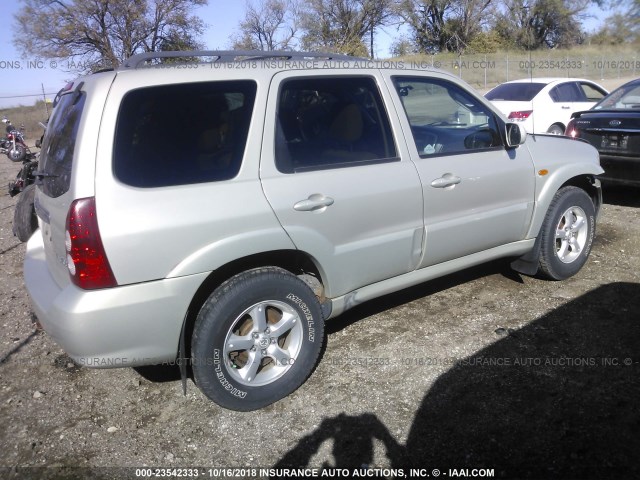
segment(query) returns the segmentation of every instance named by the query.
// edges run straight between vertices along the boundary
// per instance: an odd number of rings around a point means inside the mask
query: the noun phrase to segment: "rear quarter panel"
[[[247,80],[247,71],[219,70],[204,68],[195,70],[162,69],[158,70],[119,72],[110,91],[99,136],[96,169],[96,196],[97,212],[103,243],[113,271],[119,284],[128,284],[169,277],[175,277],[211,271],[230,261],[251,254],[270,250],[294,248],[291,242],[281,227],[265,199],[259,180],[259,156],[264,117],[260,105],[264,105],[270,74],[252,69],[251,77],[257,84],[257,94],[242,165],[239,173],[233,180],[155,188],[139,188],[126,185],[115,179],[112,167],[113,143],[120,103],[126,93],[136,88],[173,83],[241,79]],[[158,139],[159,142],[180,141],[179,128],[174,139]]]

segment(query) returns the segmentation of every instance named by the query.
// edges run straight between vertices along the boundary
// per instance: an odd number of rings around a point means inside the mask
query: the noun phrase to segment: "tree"
[[[299,14],[299,7],[297,2],[293,0],[267,0],[256,7],[255,2],[247,1],[244,20],[240,23],[239,28],[241,35],[234,40],[233,48],[238,49],[261,50],[271,51],[292,49],[295,43],[298,30]]]
[[[518,48],[533,50],[545,47],[548,48],[567,47],[581,43],[585,36],[582,30],[580,20],[586,16],[586,11],[591,0],[503,0],[502,11],[498,14],[495,28],[499,35]]]
[[[369,56],[374,57],[373,41],[376,29],[388,23],[394,15],[393,0],[309,0],[302,16],[303,25],[305,32],[302,39],[303,47],[308,50],[330,50],[353,55],[366,56],[369,49]],[[368,49],[365,43],[365,39],[369,40],[370,44]]]
[[[404,22],[409,27],[418,50],[424,53],[431,53],[447,51],[453,51],[461,53],[477,34],[483,31],[483,19],[487,17],[486,13],[493,0],[401,0],[398,7],[398,11]]]
[[[18,27],[14,34],[14,44],[22,53],[46,58],[71,59],[76,67],[70,69],[83,73],[103,68],[116,67],[132,54],[178,48],[191,49],[198,46],[196,39],[203,31],[204,23],[192,13],[195,8],[207,4],[207,0],[23,0],[23,6],[15,16]]]
[[[625,43],[629,43],[640,42],[640,0],[614,0],[612,7],[616,9],[615,13],[606,18],[603,24],[600,28],[590,39],[592,43],[604,45],[617,45]]]

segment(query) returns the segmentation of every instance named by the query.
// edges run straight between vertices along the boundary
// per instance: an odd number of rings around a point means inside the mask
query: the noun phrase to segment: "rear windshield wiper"
[[[36,177],[41,178],[55,178],[60,176],[61,175],[47,173],[45,172],[35,172],[31,173]]]

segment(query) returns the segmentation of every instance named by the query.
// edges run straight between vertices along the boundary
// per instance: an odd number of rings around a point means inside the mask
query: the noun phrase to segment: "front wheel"
[[[308,377],[315,367],[324,339],[324,321],[319,303],[315,295],[305,283],[287,271],[274,267],[266,267],[240,273],[224,283],[213,292],[201,309],[197,317],[192,338],[192,366],[196,384],[207,397],[223,407],[240,411],[256,410],[275,402],[295,391]]]
[[[28,152],[25,146],[17,143],[9,149],[7,153],[7,157],[14,162],[18,162],[23,161],[26,157]]]
[[[540,273],[545,277],[555,280],[563,280],[576,274],[586,262],[593,242],[595,231],[595,209],[592,201],[585,191],[577,187],[569,186],[559,190],[554,197],[548,210],[541,230]]]

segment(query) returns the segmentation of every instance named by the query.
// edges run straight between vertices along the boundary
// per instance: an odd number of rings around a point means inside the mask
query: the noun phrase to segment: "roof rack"
[[[168,51],[140,53],[132,56],[125,61],[121,68],[130,69],[144,68],[144,64],[154,59],[173,58],[210,57],[214,59],[211,63],[218,62],[241,62],[270,59],[298,60],[305,59],[317,59],[346,61],[363,60],[363,58],[340,54],[317,52],[271,51],[247,50],[230,50],[228,51]]]

